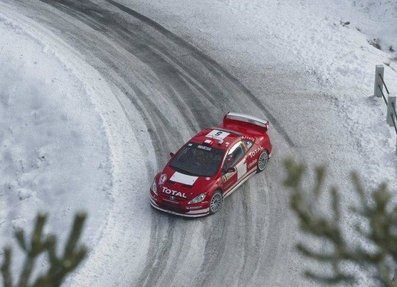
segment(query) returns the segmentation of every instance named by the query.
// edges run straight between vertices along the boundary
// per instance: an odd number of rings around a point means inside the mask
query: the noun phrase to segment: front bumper
[[[198,209],[189,208],[188,206],[172,205],[168,204],[163,200],[159,199],[161,198],[156,198],[156,197],[151,190],[150,193],[150,203],[152,207],[158,210],[168,213],[180,216],[187,217],[201,217],[205,216],[209,214],[209,207],[205,207]]]

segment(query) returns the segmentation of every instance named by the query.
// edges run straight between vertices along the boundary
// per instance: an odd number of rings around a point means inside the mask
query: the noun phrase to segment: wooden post
[[[381,77],[383,78],[384,74],[384,66],[382,65],[376,65],[375,74],[374,94],[374,96],[378,97],[382,97],[383,87],[383,83]]]
[[[396,96],[390,96],[389,94],[387,104],[387,118],[386,118],[388,125],[392,127],[396,132],[396,155],[397,153],[397,117],[396,100]],[[396,279],[396,284],[397,282],[397,277]]]
[[[393,287],[397,287],[397,266],[395,266],[394,275],[391,282]]]
[[[388,98],[387,109],[387,115],[386,120],[389,126],[394,127],[394,124],[397,123],[396,112],[396,96],[390,96],[389,94]],[[393,120],[394,118],[394,122]]]

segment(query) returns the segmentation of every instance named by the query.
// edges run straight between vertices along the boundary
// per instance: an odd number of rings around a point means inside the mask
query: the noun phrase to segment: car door
[[[246,157],[247,172],[251,172],[254,170],[256,170],[256,165],[258,160],[255,154],[257,154],[257,151],[255,150],[257,146],[254,143],[254,141],[248,139],[244,139],[242,142],[245,149]]]
[[[240,141],[230,148],[226,156],[223,167],[224,173],[222,177],[222,181],[223,189],[226,193],[232,188],[246,175],[247,171],[246,154],[244,146],[242,142]],[[232,171],[228,170],[231,168],[235,169]]]

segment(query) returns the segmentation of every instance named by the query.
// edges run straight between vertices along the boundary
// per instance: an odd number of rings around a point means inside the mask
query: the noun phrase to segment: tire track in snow
[[[186,42],[156,23],[130,9],[110,0],[100,6],[91,1],[43,0],[41,1],[75,19],[71,21],[51,16],[49,10],[38,16],[38,20],[50,27],[74,47],[87,56],[87,61],[104,75],[111,82],[120,89],[147,121],[147,129],[157,153],[157,161],[162,165],[168,157],[168,151],[172,151],[186,140],[185,135],[191,135],[200,128],[219,122],[224,113],[229,110],[245,111],[259,109],[263,112],[290,147],[294,145],[291,139],[261,101],[256,98],[249,90],[214,61]],[[253,236],[257,237],[257,225],[263,226],[263,217],[252,218],[253,214],[245,210],[250,197],[245,193],[256,191],[246,185],[235,192],[245,192],[229,197],[223,211],[215,216],[193,221],[185,220],[151,210],[151,238],[147,255],[141,274],[131,282],[138,286],[177,285],[175,270],[180,269],[187,271],[184,265],[194,230],[199,223],[203,223],[202,233],[205,240],[202,262],[196,266],[200,271],[195,280],[195,286],[212,285],[221,281],[224,272],[239,268],[241,276],[248,278],[252,271],[245,267],[250,261],[248,255]],[[224,250],[232,250],[234,243],[244,241],[243,248],[237,248],[243,263],[228,262],[229,255]],[[267,251],[276,249],[278,233],[270,229],[272,240],[266,241],[266,250],[256,256],[265,256]],[[142,76],[129,70],[138,60],[143,65]],[[242,231],[233,226],[237,223],[245,225]],[[146,167],[149,173],[156,169],[148,163]],[[119,11],[111,10],[115,7],[128,14],[120,16]],[[175,128],[173,122],[178,120],[184,124]],[[240,220],[234,211],[242,211],[243,216]],[[149,85],[155,85],[158,91],[151,89]],[[164,97],[168,100],[168,106],[164,106]],[[169,111],[177,111],[178,115],[171,115]],[[260,260],[256,257],[253,265]],[[277,209],[277,201],[272,208]],[[142,147],[148,143],[141,142]],[[274,219],[272,226],[278,222]],[[31,9],[40,9],[32,6]]]
[[[268,119],[272,122],[272,124],[284,138],[290,146],[295,146],[288,134],[272,114],[263,103],[258,100],[258,98],[253,95],[251,91],[247,88],[239,81],[229,73],[225,70],[214,60],[209,57],[193,46],[159,24],[147,17],[117,2],[110,0],[104,0],[117,7],[121,10],[151,26],[164,35],[179,45],[186,48],[190,50],[199,57],[203,61],[205,61],[210,64],[206,66],[211,68],[212,72],[220,71],[222,75],[228,79],[240,89],[262,110],[263,110]]]

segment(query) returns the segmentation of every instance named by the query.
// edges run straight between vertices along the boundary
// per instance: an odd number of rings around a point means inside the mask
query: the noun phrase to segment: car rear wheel
[[[216,191],[212,196],[210,203],[210,214],[213,214],[217,212],[221,209],[223,202],[223,197],[220,191]]]
[[[257,167],[257,171],[258,173],[264,171],[268,163],[269,159],[269,153],[267,151],[263,151],[260,155],[258,160]]]

